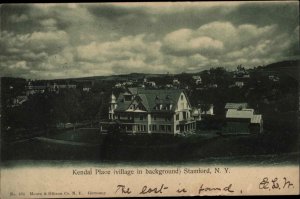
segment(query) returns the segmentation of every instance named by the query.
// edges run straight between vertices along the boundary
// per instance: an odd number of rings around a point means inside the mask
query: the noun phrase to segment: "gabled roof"
[[[246,103],[226,103],[225,108],[226,109],[244,109],[248,107],[248,104]]]
[[[157,89],[151,90],[140,88],[129,88],[128,91],[130,93],[134,96],[136,96],[134,99],[140,98],[141,100],[142,105],[147,109],[145,110],[152,112],[152,111],[165,112],[175,111],[177,102],[180,96],[183,91],[178,89]],[[124,99],[124,95],[122,94],[121,93],[117,101],[117,106],[116,111],[122,111],[127,110],[130,105],[133,101],[125,101]],[[163,109],[157,110],[156,111],[156,106],[160,106],[161,104],[162,108]],[[172,105],[170,110],[169,111],[170,105]],[[168,107],[167,111],[166,107]]]
[[[117,100],[117,106],[116,111],[123,111],[127,110],[129,106],[131,103],[131,101],[126,101],[125,102],[123,93],[120,93],[120,94]]]
[[[138,89],[137,87],[130,87],[132,88],[128,88],[128,90],[130,93],[135,95],[136,93],[137,95]]]

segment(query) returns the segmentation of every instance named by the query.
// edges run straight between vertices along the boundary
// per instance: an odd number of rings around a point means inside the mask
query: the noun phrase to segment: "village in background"
[[[222,67],[216,67],[195,73],[167,74],[144,74],[136,73],[120,75],[51,80],[36,80],[8,77],[1,77],[1,132],[2,160],[18,159],[126,159],[149,160],[154,159],[163,160],[178,159],[183,160],[219,156],[275,154],[286,153],[298,153],[299,147],[298,124],[299,102],[299,78],[298,74],[299,60],[279,62],[265,66],[259,66],[249,69],[240,65],[233,71],[229,71]],[[32,154],[33,147],[39,147],[39,152]],[[152,157],[153,152],[161,155]],[[61,157],[56,153],[61,151]]]

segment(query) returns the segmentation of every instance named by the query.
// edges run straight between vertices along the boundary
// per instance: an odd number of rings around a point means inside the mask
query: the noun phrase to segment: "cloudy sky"
[[[212,67],[223,66],[230,70],[241,64],[247,68],[283,60],[299,58],[299,2],[230,3],[226,2],[208,3],[187,3],[149,3],[59,4],[1,5],[1,24],[0,53],[1,59],[0,68],[1,76],[11,76],[40,79],[92,76],[131,73],[135,72],[158,73],[170,73],[193,72],[204,70]]]

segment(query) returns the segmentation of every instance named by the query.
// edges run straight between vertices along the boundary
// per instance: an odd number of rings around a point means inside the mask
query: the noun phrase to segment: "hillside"
[[[264,72],[277,73],[281,74],[284,73],[289,76],[292,77],[298,81],[300,80],[300,68],[299,70],[300,64],[300,60],[290,60],[286,61],[283,61],[270,64],[259,68]]]

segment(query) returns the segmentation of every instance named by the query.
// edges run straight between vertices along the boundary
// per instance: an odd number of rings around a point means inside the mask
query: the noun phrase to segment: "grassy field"
[[[191,135],[192,136],[182,137],[166,135],[137,135],[133,136],[125,135],[105,135],[101,134],[96,130],[70,130],[63,132],[53,133],[45,137],[41,137],[10,143],[5,143],[2,147],[2,160],[6,161],[11,160],[71,160],[98,161],[102,162],[109,161],[142,162],[175,162],[179,163],[190,162],[196,162],[204,160],[214,161],[231,160],[234,162],[246,163],[250,161],[267,161],[262,157],[272,157],[272,162],[281,161],[294,163],[298,161],[298,156],[291,156],[286,154],[299,154],[299,138],[296,134],[272,133],[268,133],[257,135],[223,136],[215,134],[214,132]]]

